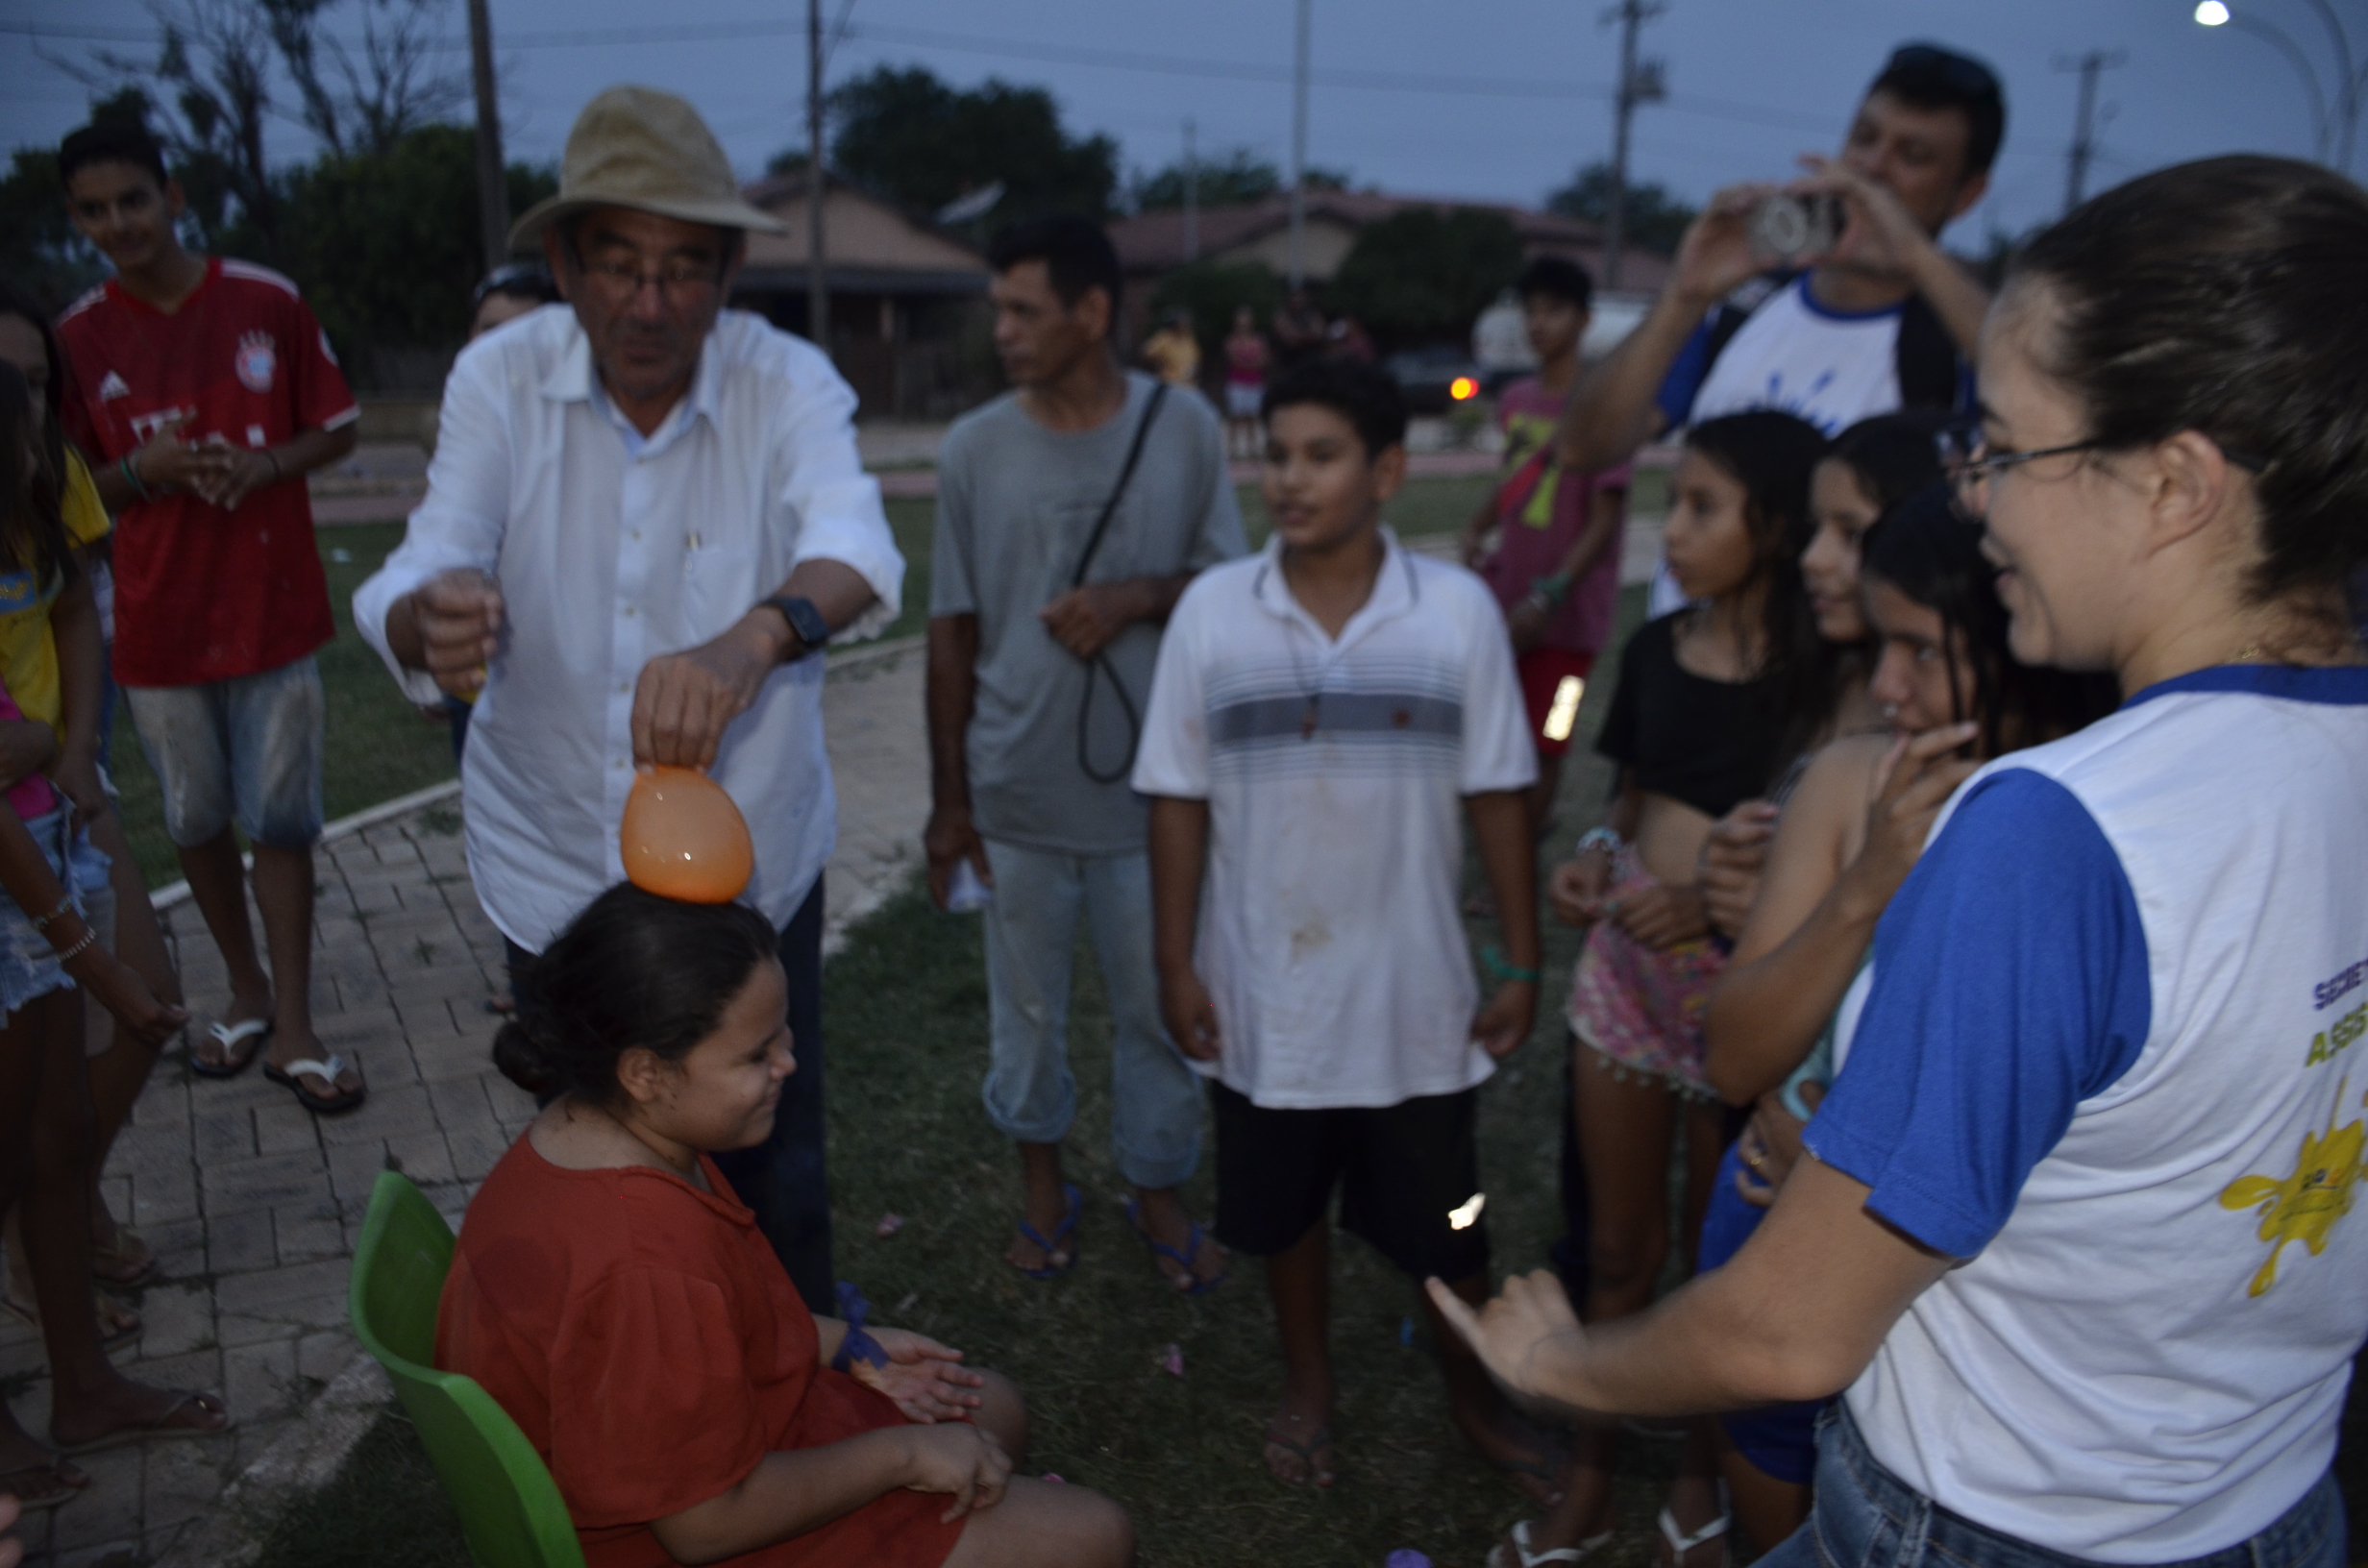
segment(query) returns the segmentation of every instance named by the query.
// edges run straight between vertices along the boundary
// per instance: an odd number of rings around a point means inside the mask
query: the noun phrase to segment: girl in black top
[[[1573,1107],[1588,1192],[1586,1320],[1616,1319],[1648,1306],[1667,1250],[1667,1170],[1681,1119],[1689,1149],[1683,1233],[1690,1256],[1725,1139],[1724,1113],[1703,1081],[1701,1017],[1724,955],[1713,939],[1696,876],[1700,854],[1714,821],[1769,786],[1795,714],[1830,705],[1833,675],[1797,562],[1810,535],[1810,476],[1828,445],[1815,428],[1782,412],[1755,411],[1706,422],[1690,430],[1676,473],[1665,539],[1670,569],[1694,604],[1641,627],[1628,642],[1598,749],[1620,764],[1619,788],[1607,826],[1591,832],[1551,881],[1556,910],[1566,921],[1592,927],[1574,976],[1568,1015],[1573,1041]],[[1610,1477],[1616,1433],[1581,1427],[1562,1504],[1535,1528],[1517,1527],[1512,1546],[1524,1553],[1591,1544],[1613,1527]],[[1707,1440],[1690,1465],[1689,1527],[1716,1512]],[[1692,1529],[1666,1528],[1674,1542]]]

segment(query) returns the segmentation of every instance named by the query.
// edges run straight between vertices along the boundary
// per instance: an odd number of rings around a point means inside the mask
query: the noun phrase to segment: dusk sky
[[[1990,226],[2018,232],[2060,210],[2078,80],[2056,63],[2089,49],[2120,50],[2126,61],[2103,77],[2104,120],[2090,190],[2161,164],[2235,149],[2310,156],[2315,135],[2296,63],[2257,35],[2197,26],[2188,0],[1672,0],[1644,33],[1644,54],[1666,60],[1671,100],[1639,111],[1633,171],[1696,200],[1728,180],[1785,176],[1799,152],[1833,148],[1859,92],[1893,44],[1925,37],[1986,58],[2006,82],[2010,120],[1991,196],[1949,237],[1974,251]],[[1616,36],[1598,0],[1315,0],[1310,160],[1390,191],[1535,202],[1610,146]],[[1050,87],[1071,129],[1119,137],[1128,169],[1155,167],[1180,156],[1184,119],[1195,118],[1204,157],[1241,146],[1283,164],[1290,129],[1291,0],[854,0],[828,69],[838,80],[883,62],[924,64],[959,85],[995,77]],[[622,0],[492,0],[510,157],[553,160],[581,102],[604,86],[631,80],[682,93],[699,105],[744,174],[802,135],[803,7],[795,0],[676,0],[662,8]],[[8,147],[54,139],[80,121],[86,91],[27,45],[21,28],[153,35],[155,23],[139,0],[0,0],[0,20],[12,31],[0,57],[0,136]],[[2232,0],[2237,11],[2287,33],[2332,82],[2334,42],[2306,0]],[[2350,25],[2355,69],[2368,58],[2368,3],[2330,0]],[[449,0],[454,66],[466,69],[463,0]],[[308,140],[291,119],[276,133],[275,155],[305,157]],[[37,51],[80,60],[94,43],[50,36]],[[359,0],[345,0],[332,31],[358,33]]]

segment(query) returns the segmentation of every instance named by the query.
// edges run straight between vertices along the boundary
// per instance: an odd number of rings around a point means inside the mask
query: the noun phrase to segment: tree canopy
[[[1057,104],[1048,91],[990,79],[977,89],[955,88],[925,68],[882,65],[831,90],[827,105],[835,129],[829,151],[834,167],[911,208],[932,211],[986,184],[1001,181],[1005,193],[987,219],[991,224],[1059,208],[1103,217],[1110,212],[1119,183],[1118,143],[1106,135],[1074,137],[1063,129]],[[792,152],[776,160],[776,167],[795,166],[802,153]]]
[[[1258,158],[1250,148],[1241,147],[1196,162],[1197,204],[1205,208],[1248,204],[1279,193],[1286,188],[1281,171],[1270,161]],[[1135,211],[1148,211],[1183,208],[1188,171],[1180,159],[1155,171],[1137,174],[1129,184],[1129,203]],[[1345,189],[1348,185],[1348,172],[1311,167],[1305,172],[1311,189]]]
[[[1358,317],[1379,341],[1392,348],[1423,341],[1465,338],[1480,312],[1517,277],[1523,263],[1523,247],[1511,222],[1500,213],[1482,209],[1412,208],[1365,228],[1324,291],[1325,304],[1332,311]]]
[[[1647,249],[1672,253],[1699,209],[1671,194],[1662,184],[1632,182],[1627,185],[1623,212],[1624,239]],[[1583,166],[1568,184],[1547,197],[1547,209],[1562,215],[1597,223],[1608,221],[1613,182],[1611,164],[1599,160]]]

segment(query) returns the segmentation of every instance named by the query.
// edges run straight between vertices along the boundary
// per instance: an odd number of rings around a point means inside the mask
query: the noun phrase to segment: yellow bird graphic
[[[2279,1257],[2284,1245],[2300,1240],[2314,1257],[2324,1252],[2332,1225],[2353,1208],[2355,1187],[2363,1177],[2363,1145],[2368,1142],[2368,1131],[2358,1119],[2338,1128],[2334,1124],[2335,1109],[2331,1108],[2328,1130],[2322,1135],[2306,1132],[2294,1173],[2282,1179],[2249,1174],[2231,1184],[2219,1197],[2224,1209],[2260,1208],[2259,1239],[2272,1243],[2270,1255],[2250,1284],[2248,1295],[2258,1297],[2274,1286]],[[2336,1106],[2340,1106],[2349,1082],[2339,1085]]]

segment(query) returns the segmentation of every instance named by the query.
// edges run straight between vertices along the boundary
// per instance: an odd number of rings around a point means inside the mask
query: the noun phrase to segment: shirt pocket
[[[777,587],[777,578],[767,578],[762,544],[746,530],[724,531],[695,525],[685,531],[679,564],[679,591],[684,629],[695,644],[721,634]]]

